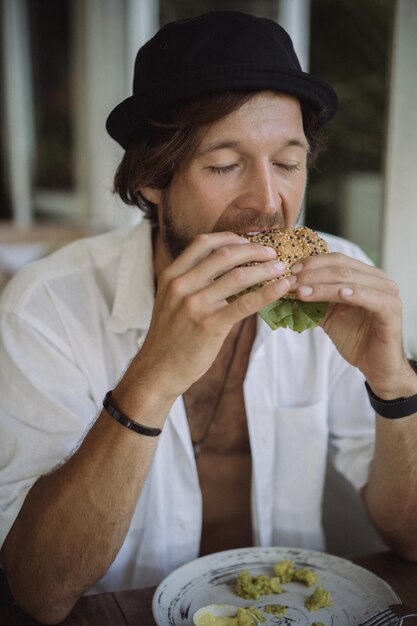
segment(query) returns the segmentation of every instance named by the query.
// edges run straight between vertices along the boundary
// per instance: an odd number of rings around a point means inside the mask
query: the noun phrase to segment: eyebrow
[[[214,152],[219,151],[225,149],[239,149],[242,144],[238,141],[224,140],[214,141],[198,151],[198,156],[201,157],[206,156]],[[302,148],[308,152],[309,150],[309,146],[307,142],[294,138],[285,142],[279,149],[294,146]]]

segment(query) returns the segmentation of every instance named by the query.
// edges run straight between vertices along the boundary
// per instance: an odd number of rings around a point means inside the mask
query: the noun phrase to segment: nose
[[[282,203],[277,181],[272,170],[273,165],[269,164],[260,164],[251,168],[247,173],[244,191],[239,198],[238,204],[239,208],[246,209],[251,209],[264,214],[275,214],[280,208]]]

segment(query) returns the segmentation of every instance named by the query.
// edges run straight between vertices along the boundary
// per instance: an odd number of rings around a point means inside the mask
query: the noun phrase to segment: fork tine
[[[402,621],[408,617],[417,616],[417,607],[412,607],[398,603],[387,606],[386,608],[376,612],[367,619],[359,624],[359,626],[387,626],[390,624],[402,624]]]
[[[389,606],[387,608],[380,612],[372,616],[363,622],[362,622],[360,626],[386,626],[396,619],[398,618]]]
[[[375,622],[374,625],[383,626],[388,626],[393,623],[398,624],[402,619],[401,617],[397,616],[392,612],[391,612],[381,621]]]

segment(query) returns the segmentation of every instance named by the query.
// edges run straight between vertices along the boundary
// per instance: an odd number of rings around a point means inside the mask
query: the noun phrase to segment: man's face
[[[271,92],[260,92],[239,109],[215,123],[202,129],[199,147],[194,155],[174,176],[169,188],[163,191],[152,190],[154,203],[158,205],[159,231],[160,242],[171,259],[176,258],[191,242],[197,234],[228,230],[240,233],[295,225],[299,215],[307,177],[307,159],[308,145],[303,129],[302,115],[299,101],[292,97]]]

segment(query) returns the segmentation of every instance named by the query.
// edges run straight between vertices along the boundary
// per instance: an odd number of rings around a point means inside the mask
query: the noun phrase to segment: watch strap
[[[417,413],[417,394],[410,397],[401,397],[389,400],[385,400],[378,397],[372,390],[368,383],[365,381],[366,388],[371,406],[375,410],[377,414],[385,418],[394,419],[405,417]],[[417,361],[409,358],[409,362],[414,371],[417,373]]]

